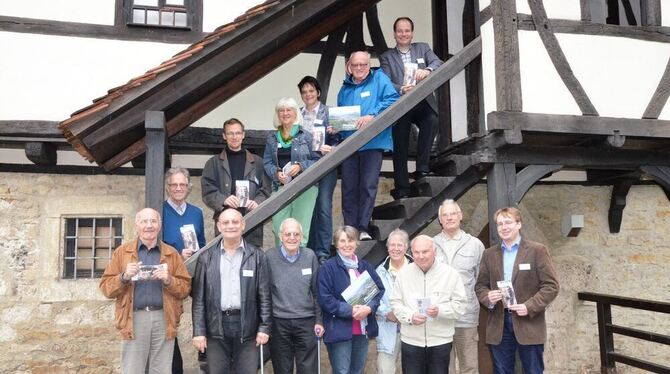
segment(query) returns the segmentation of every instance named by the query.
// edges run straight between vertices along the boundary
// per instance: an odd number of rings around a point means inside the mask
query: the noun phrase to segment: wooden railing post
[[[611,304],[604,302],[597,302],[597,313],[600,351],[601,365],[601,374],[612,374],[616,372],[615,362],[610,355],[614,350],[614,345],[613,334],[609,327],[612,323],[611,310]]]
[[[150,207],[161,213],[164,196],[164,179],[167,139],[165,127],[165,117],[163,111],[147,111],[145,115],[146,143],[145,182],[145,207]]]

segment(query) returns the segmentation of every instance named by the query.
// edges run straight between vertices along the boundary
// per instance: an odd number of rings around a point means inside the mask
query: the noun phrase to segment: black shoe
[[[392,190],[391,192],[391,196],[396,200],[402,199],[410,197],[409,193],[407,192],[401,192],[397,190]]]
[[[435,174],[431,172],[419,171],[415,171],[417,172],[414,172],[413,176],[415,180],[418,180],[422,178],[430,176],[434,176]]]

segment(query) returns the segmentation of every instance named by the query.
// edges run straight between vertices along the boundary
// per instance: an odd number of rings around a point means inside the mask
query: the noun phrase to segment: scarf
[[[283,138],[281,129],[278,129],[276,135],[279,145],[280,148],[287,148],[291,147],[292,141],[297,134],[301,126],[297,125],[293,125],[291,129],[289,137],[286,139]]]
[[[348,269],[352,269],[356,270],[358,267],[358,259],[356,255],[355,257],[355,254],[353,259],[342,256],[338,251],[337,253],[340,258],[343,262],[346,268]]]

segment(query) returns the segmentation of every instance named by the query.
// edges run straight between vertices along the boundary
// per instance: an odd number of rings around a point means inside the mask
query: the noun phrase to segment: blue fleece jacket
[[[347,75],[339,92],[337,102],[338,106],[350,106],[359,105],[361,110],[361,116],[370,115],[377,116],[392,104],[399,99],[399,95],[387,75],[386,76],[380,68],[371,68],[370,74],[359,84],[355,83],[351,75]],[[392,128],[390,125],[382,132],[361,148],[359,151],[374,149],[380,149],[384,151],[393,151]],[[341,134],[344,139],[352,135],[355,131],[342,131]]]

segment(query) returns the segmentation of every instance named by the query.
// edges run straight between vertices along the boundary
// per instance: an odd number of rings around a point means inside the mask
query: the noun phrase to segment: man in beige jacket
[[[411,242],[411,247],[414,263],[408,264],[399,272],[390,301],[394,314],[401,323],[401,355],[402,369],[403,373],[448,374],[449,359],[454,333],[454,321],[463,314],[468,301],[462,281],[458,273],[450,267],[436,260],[436,249],[432,238],[421,234]]]

